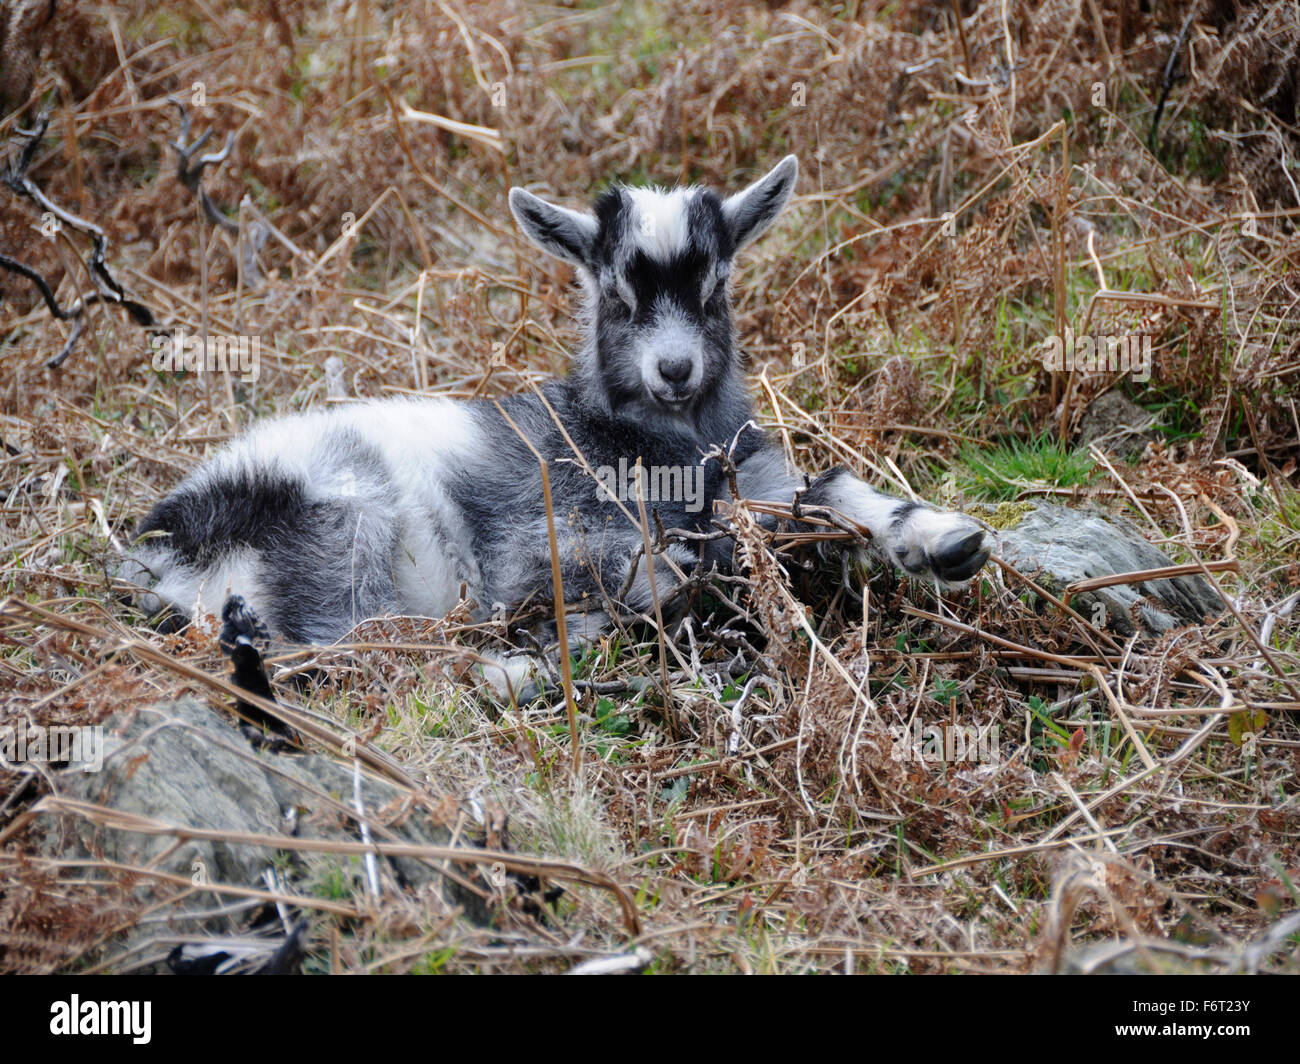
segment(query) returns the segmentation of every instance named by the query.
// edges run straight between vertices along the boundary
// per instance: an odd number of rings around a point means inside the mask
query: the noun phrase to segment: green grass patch
[[[1097,472],[1094,460],[1085,452],[1062,443],[1048,432],[1030,441],[1012,438],[990,449],[969,446],[963,449],[959,461],[954,467],[959,486],[968,497],[999,501],[1011,501],[1024,491],[1035,488],[1063,488],[1085,487],[1095,479]]]

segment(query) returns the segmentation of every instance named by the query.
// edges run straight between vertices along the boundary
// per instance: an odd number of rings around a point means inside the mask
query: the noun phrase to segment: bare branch
[[[32,130],[16,129],[16,135],[27,140],[4,174],[4,183],[15,194],[30,201],[65,226],[92,238],[92,252],[86,264],[98,291],[75,302],[66,310],[61,308],[48,282],[34,269],[0,253],[0,266],[27,279],[36,285],[52,314],[59,320],[71,320],[77,323],[60,353],[46,363],[47,368],[57,368],[65,361],[85,329],[84,312],[86,307],[97,302],[121,306],[140,327],[153,327],[158,323],[151,310],[143,304],[129,298],[106,266],[107,235],[98,226],[65,210],[46,196],[27,174],[49,122],[49,112],[43,112]]]
[[[211,126],[195,140],[189,141],[191,125],[190,116],[184,105],[176,97],[169,100],[180,112],[180,135],[178,140],[168,142],[177,155],[176,176],[185,187],[197,195],[205,217],[214,225],[239,238],[240,227],[237,221],[226,216],[213,202],[202,183],[203,172],[210,166],[218,166],[230,157],[234,144],[234,134],[228,133],[223,148],[219,151],[196,156],[206,145],[214,132]],[[241,262],[245,276],[255,285],[263,279],[263,273],[256,259],[270,235],[269,228],[259,221],[253,221],[248,228],[250,239],[247,245],[241,244],[240,251]]]

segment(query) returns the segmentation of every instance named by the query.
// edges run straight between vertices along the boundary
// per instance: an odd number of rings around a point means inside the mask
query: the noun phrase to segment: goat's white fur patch
[[[631,231],[636,244],[649,256],[666,263],[685,250],[688,242],[688,206],[696,190],[690,189],[629,188],[624,190],[632,206]]]

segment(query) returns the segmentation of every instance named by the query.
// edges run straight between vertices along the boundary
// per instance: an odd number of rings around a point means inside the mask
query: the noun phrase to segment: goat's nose
[[[658,360],[658,370],[661,377],[667,382],[677,385],[685,384],[691,376],[693,365],[690,357],[683,355],[665,355]]]

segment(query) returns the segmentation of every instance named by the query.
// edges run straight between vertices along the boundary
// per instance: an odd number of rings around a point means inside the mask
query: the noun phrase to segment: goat
[[[569,374],[532,392],[495,400],[383,399],[283,417],[257,425],[197,469],[153,508],[136,529],[125,577],[147,588],[143,606],[213,614],[227,593],[238,593],[277,637],[293,642],[333,643],[364,618],[397,613],[440,617],[468,596],[480,613],[551,597],[551,553],[538,457],[548,462],[563,586],[568,603],[617,604],[642,614],[651,607],[650,575],[639,555],[644,533],[618,491],[638,462],[664,490],[651,493],[650,509],[666,528],[711,532],[714,501],[740,497],[827,507],[868,531],[873,549],[907,572],[953,586],[973,578],[989,556],[989,538],[973,518],[886,496],[841,467],[808,480],[788,467],[782,451],[757,430],[736,347],[728,281],[737,254],[771,226],[794,191],[799,164],[789,155],[758,181],[726,199],[705,188],[610,188],[597,197],[591,215],[550,203],[520,188],[511,189],[508,203],[520,228],[538,247],[576,267],[586,294],[583,343]],[[670,544],[666,553],[682,568],[732,565],[732,539],[701,536]],[[609,619],[596,609],[578,635],[590,638]],[[518,665],[507,667],[510,684],[523,675]]]

